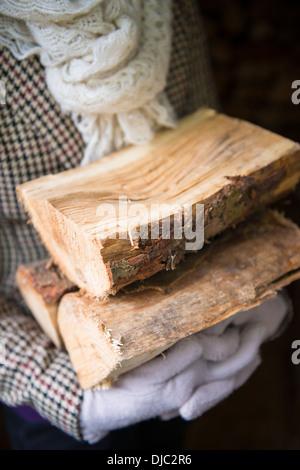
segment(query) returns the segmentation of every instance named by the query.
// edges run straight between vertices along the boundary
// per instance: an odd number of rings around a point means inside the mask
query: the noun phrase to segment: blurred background
[[[294,80],[300,80],[300,5],[298,0],[274,0],[270,2],[258,0],[200,0],[199,4],[202,11],[213,71],[221,109],[224,113],[250,121],[294,140],[300,142],[300,105],[294,105],[291,100],[291,85]],[[184,445],[184,449],[300,449],[300,365],[294,365],[291,360],[292,350],[291,345],[294,340],[300,340],[300,280],[289,286],[288,291],[293,303],[294,315],[292,322],[280,337],[264,345],[262,351],[262,364],[245,385],[224,401],[198,419],[188,424]],[[284,205],[284,211],[300,225],[300,189]],[[9,449],[2,425],[0,415],[0,449]]]
[[[300,3],[296,0],[274,0],[270,2],[258,0],[198,0],[202,11],[213,71],[221,109],[224,113],[247,120],[294,140],[300,143],[300,105],[294,105],[291,100],[291,85],[294,80],[300,80]],[[294,315],[292,322],[280,337],[265,345],[262,350],[262,364],[246,384],[227,399],[198,419],[189,424],[185,442],[185,449],[300,449],[300,365],[294,365],[291,361],[291,345],[294,340],[300,340],[300,280],[287,287],[293,303]],[[284,206],[285,213],[300,224],[300,187],[295,193]]]

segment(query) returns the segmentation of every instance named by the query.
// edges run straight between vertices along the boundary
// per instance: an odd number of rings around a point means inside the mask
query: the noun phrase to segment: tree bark
[[[63,348],[63,342],[58,328],[57,317],[58,304],[63,295],[67,293],[72,292],[79,289],[71,282],[67,279],[56,265],[49,259],[35,262],[24,265],[20,265],[17,271],[17,284],[25,302],[43,330],[58,348]]]
[[[127,148],[88,166],[41,178],[19,186],[17,191],[44,243],[56,263],[69,278],[84,291],[99,298],[116,293],[120,288],[137,280],[144,279],[164,269],[173,269],[184,257],[189,239],[185,233],[182,239],[175,236],[174,229],[177,209],[188,203],[193,207],[193,228],[196,224],[196,206],[204,204],[204,237],[207,242],[229,227],[246,218],[255,211],[283,197],[295,188],[300,176],[300,145],[249,123],[217,113],[212,110],[201,110],[179,122],[177,129],[162,132],[148,145]],[[138,236],[131,238],[131,227],[138,225],[138,216],[122,217],[118,197],[128,198],[128,211],[136,203],[142,203],[145,207],[144,218],[139,227],[141,234],[148,234],[148,240]],[[166,240],[161,233],[153,240],[149,235],[151,222],[167,220],[167,216],[171,216],[170,238]],[[109,203],[116,212],[112,215],[99,215],[99,207]],[[163,215],[152,210],[152,205],[165,203],[169,206]],[[124,221],[129,225],[122,230]]]
[[[124,288],[115,296],[110,296],[106,300],[98,301],[80,293],[65,294],[59,305],[58,314],[58,322],[61,334],[83,389],[95,388],[99,385],[106,386],[119,375],[153,358],[179,340],[200,331],[233,315],[242,310],[247,310],[274,296],[278,290],[300,277],[300,231],[298,227],[276,212],[268,211],[224,234],[201,252],[187,256],[185,262],[180,264],[175,271],[169,273],[161,272],[141,283],[132,284]]]

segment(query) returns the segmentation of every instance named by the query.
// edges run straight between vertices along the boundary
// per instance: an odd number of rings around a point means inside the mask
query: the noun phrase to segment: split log
[[[58,329],[57,317],[58,305],[61,297],[65,294],[79,289],[74,284],[65,277],[58,267],[53,264],[50,260],[43,260],[19,266],[16,276],[17,278],[17,284],[26,304],[47,336],[49,337],[58,348],[62,348],[63,344],[61,336]]]
[[[251,213],[283,197],[296,186],[300,176],[300,146],[289,140],[246,122],[219,114],[212,110],[202,110],[181,120],[176,129],[161,132],[150,144],[127,148],[92,164],[55,175],[49,175],[24,184],[17,188],[18,195],[32,219],[34,225],[55,262],[70,279],[83,290],[93,296],[101,298],[118,290],[129,283],[146,278],[164,269],[173,269],[183,258],[186,248],[187,236],[181,239],[174,234],[174,218],[177,210],[185,204],[191,204],[195,215],[197,204],[204,204],[204,215],[205,239],[209,240],[217,234],[247,217]],[[128,198],[128,213],[135,203],[143,203],[144,211],[142,223],[137,215],[127,215],[124,221],[118,197]],[[150,228],[151,222],[165,222],[171,214],[171,230],[169,239],[160,232],[155,239],[151,239]],[[132,240],[130,234],[130,227],[138,227],[148,240],[138,236]],[[153,209],[153,204],[163,204],[169,205],[163,215]],[[110,204],[113,214],[106,215],[102,213],[103,204]]]
[[[126,287],[115,296],[110,296],[106,300],[98,301],[80,293],[66,294],[60,302],[58,312],[58,322],[60,331],[81,385],[85,389],[107,384],[121,374],[151,359],[181,339],[208,327],[240,311],[249,309],[274,296],[277,290],[300,277],[300,231],[297,226],[277,213],[270,211],[225,233],[199,253],[189,255],[172,273],[161,272],[146,280]]]

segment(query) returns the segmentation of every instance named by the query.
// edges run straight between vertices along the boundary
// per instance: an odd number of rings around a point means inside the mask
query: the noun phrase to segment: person
[[[287,315],[287,304],[281,294],[249,312],[243,312],[215,326],[179,342],[165,353],[119,378],[109,390],[85,391],[81,389],[67,352],[57,349],[41,330],[24,304],[16,287],[15,275],[18,265],[47,257],[47,252],[17,198],[15,190],[17,185],[49,173],[57,173],[106,156],[116,149],[150,140],[159,128],[175,126],[177,119],[203,106],[219,108],[211,72],[201,18],[197,1],[148,1],[104,0],[45,2],[24,0],[18,3],[5,0],[0,5],[1,82],[5,84],[5,103],[1,105],[0,147],[1,151],[0,246],[1,250],[0,269],[0,398],[7,430],[13,449],[121,449],[146,448],[145,436],[152,433],[147,445],[179,447],[184,431],[184,421],[195,419],[243,384],[258,366],[260,345],[279,330]],[[170,437],[158,442],[155,437]]]

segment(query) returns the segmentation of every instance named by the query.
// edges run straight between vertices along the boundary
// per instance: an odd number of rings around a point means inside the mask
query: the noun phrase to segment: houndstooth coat
[[[66,351],[59,351],[43,333],[23,304],[16,286],[15,275],[18,265],[46,257],[47,253],[32,225],[28,224],[28,218],[16,197],[15,189],[17,185],[49,173],[56,173],[78,166],[83,156],[84,144],[70,117],[63,114],[46,87],[44,72],[37,56],[19,62],[6,49],[0,48],[0,78],[6,89],[6,104],[0,104],[0,331],[0,400],[11,406],[30,405],[51,423],[77,439],[82,439],[79,423],[79,413],[83,395]],[[217,108],[216,98],[207,55],[202,23],[196,0],[174,0],[172,55],[166,92],[179,117],[190,113],[203,105]]]

